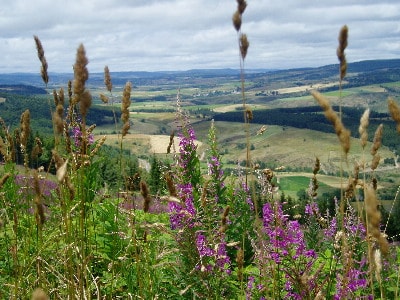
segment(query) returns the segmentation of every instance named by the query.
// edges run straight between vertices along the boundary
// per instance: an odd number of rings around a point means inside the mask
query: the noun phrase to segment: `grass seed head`
[[[177,197],[177,193],[175,185],[172,177],[171,174],[167,173],[165,174],[165,178],[167,186],[170,196],[175,197]]]
[[[49,79],[49,78],[47,70],[48,69],[48,65],[44,54],[44,50],[41,42],[38,36],[34,35],[34,38],[37,50],[38,57],[41,63],[41,75],[42,79],[47,86]]]
[[[249,42],[246,34],[241,34],[240,36],[239,43],[241,56],[243,60],[244,60],[247,54],[249,46]]]
[[[253,119],[253,112],[251,108],[250,107],[246,107],[246,118],[248,121],[252,121]]]
[[[228,220],[228,215],[230,211],[230,207],[231,206],[227,205],[224,210],[222,215],[221,222],[220,230],[218,231],[223,232],[225,232],[227,228]]]
[[[4,187],[3,186],[11,175],[11,173],[7,173],[3,175],[0,179],[0,188]]]
[[[40,158],[38,157],[43,154],[43,144],[39,137],[36,137],[35,139],[35,143],[32,150],[31,155],[32,160]]]
[[[30,132],[30,112],[29,110],[25,110],[24,113],[22,113],[20,122],[21,126],[21,128],[20,141],[23,146],[26,146],[27,144]]]
[[[105,66],[104,71],[104,83],[108,91],[111,92],[112,90],[112,83],[110,74],[108,66]]]
[[[244,0],[237,0],[238,6],[238,12],[241,14],[243,14],[247,6],[247,2]]]
[[[86,91],[85,84],[89,77],[89,73],[87,68],[88,60],[86,56],[86,52],[82,43],[77,49],[76,60],[74,66],[74,72],[73,91],[74,95],[73,100],[74,105],[82,101],[81,107],[81,114],[85,117],[87,113],[87,109],[91,106],[91,99],[90,92]]]
[[[389,248],[388,243],[384,235],[380,231],[381,214],[378,207],[378,200],[376,194],[376,190],[374,186],[370,184],[366,184],[364,189],[365,197],[365,209],[367,217],[367,222],[368,232],[371,236],[376,242],[383,254],[387,256]]]
[[[244,252],[242,248],[239,248],[237,252],[236,257],[237,269],[238,267],[237,273],[239,281],[242,281],[243,279],[243,275],[244,257]]]
[[[239,11],[237,11],[233,14],[232,19],[233,25],[236,31],[239,31],[241,27],[242,22],[241,13],[240,15]]]
[[[105,95],[101,93],[100,96],[99,94],[101,101],[102,99],[102,102],[106,104],[107,103],[109,103],[109,97],[108,97]]]
[[[378,167],[380,161],[380,157],[381,158],[379,154],[375,154],[372,159],[371,165],[371,169],[374,170]]]
[[[360,120],[359,131],[361,142],[362,149],[363,147],[364,149],[366,145],[368,140],[368,134],[367,129],[369,125],[369,120],[370,110],[368,109],[366,109],[363,114]]]
[[[144,202],[143,203],[143,210],[144,212],[148,212],[149,210],[151,199],[150,193],[147,185],[146,182],[142,181],[140,181],[140,190],[141,194],[143,197]]]
[[[392,118],[396,123],[396,128],[398,133],[400,133],[400,109],[399,107],[393,98],[389,97],[388,100],[388,109],[390,114]]]
[[[169,139],[169,143],[167,147],[167,154],[171,153],[171,148],[173,145],[175,133],[176,132],[172,131]]]
[[[347,70],[347,64],[345,54],[345,50],[348,44],[348,28],[346,25],[342,27],[340,31],[338,41],[339,39],[339,44],[337,50],[337,56],[339,60],[340,64],[340,79],[343,80],[346,74]]]
[[[130,82],[127,82],[124,89],[123,93],[121,111],[121,119],[123,123],[122,134],[123,137],[127,134],[130,128],[129,117],[130,113],[129,112],[129,106],[131,105],[131,101],[130,99],[132,86]]]
[[[31,300],[49,300],[49,298],[45,292],[41,288],[37,288],[37,290],[36,288],[32,294],[32,296]]]
[[[380,124],[377,129],[376,129],[372,146],[371,151],[371,155],[375,156],[378,150],[381,146],[382,144],[383,128],[383,124]]]
[[[351,134],[349,130],[345,128],[337,113],[333,110],[327,98],[326,99],[323,95],[316,91],[312,91],[311,93],[315,99],[319,104],[323,110],[325,116],[333,125],[342,147],[343,151],[347,155],[350,149],[350,140]]]
[[[320,168],[320,161],[318,157],[316,157],[315,163],[313,171],[314,176],[315,175],[319,172]]]

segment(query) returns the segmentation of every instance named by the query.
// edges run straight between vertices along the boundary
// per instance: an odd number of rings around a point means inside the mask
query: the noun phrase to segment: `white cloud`
[[[231,17],[236,7],[236,0],[69,0],[38,0],[31,2],[24,0],[15,0],[4,3],[0,8],[0,27],[2,31],[0,38],[0,72],[13,72],[20,71],[37,72],[39,67],[32,35],[38,35],[43,44],[50,71],[70,71],[74,62],[76,49],[82,42],[87,50],[90,71],[102,71],[105,64],[109,66],[111,71],[127,70],[170,70],[198,68],[238,68],[237,35],[231,23]],[[347,51],[349,61],[399,57],[400,24],[400,3],[396,1],[348,0],[322,1],[288,0],[284,1],[248,0],[248,6],[243,17],[242,30],[248,35],[250,46],[246,62],[246,68],[287,68],[317,66],[338,62],[335,54],[338,32],[345,23],[349,26],[349,47]]]

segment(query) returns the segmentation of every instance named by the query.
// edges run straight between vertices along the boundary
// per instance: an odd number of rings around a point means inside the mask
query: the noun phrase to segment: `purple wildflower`
[[[218,244],[216,254],[216,265],[220,270],[224,270],[227,265],[230,265],[231,262],[226,250],[226,243],[225,241]],[[230,270],[228,268],[227,270],[228,274]]]
[[[242,189],[238,189],[237,191],[238,195],[239,193],[245,193],[246,201],[246,202],[249,206],[252,212],[253,210],[254,212],[254,204],[251,195],[250,190],[248,186],[245,182],[242,182]]]
[[[330,221],[328,226],[327,228],[323,230],[325,238],[330,239],[334,238],[336,234],[337,230],[337,221],[336,217],[333,217]]]
[[[193,198],[192,186],[189,182],[185,184],[178,184],[178,196],[181,200],[183,204],[176,203],[171,201],[168,206],[170,214],[170,225],[172,229],[181,229],[185,226],[193,227],[194,221],[195,216],[196,218],[196,209],[194,205]]]
[[[311,203],[306,205],[305,208],[305,213],[309,215],[310,216],[318,216],[319,214],[319,210],[318,206],[316,202],[311,202]]]
[[[181,229],[183,226],[184,220],[186,216],[185,215],[183,207],[178,203],[173,202],[169,202],[168,204],[168,208],[170,213],[169,218],[170,216],[170,223],[171,229]]]
[[[82,141],[83,135],[80,126],[76,126],[72,128],[72,136],[74,141],[74,145],[77,147],[80,147]],[[92,133],[89,133],[87,137],[88,144],[90,145],[94,143],[94,137]]]
[[[349,212],[346,215],[344,219],[344,226],[346,230],[350,235],[354,236],[358,236],[362,238],[366,237],[366,229],[363,223],[355,211],[350,207],[348,208]]]
[[[15,178],[15,183],[21,187],[19,191],[20,194],[28,195],[34,194],[33,185],[34,187],[34,179],[32,176],[16,175]],[[46,197],[51,197],[53,192],[57,189],[57,183],[47,179],[41,178],[39,180],[39,184],[40,190],[42,195]]]
[[[77,126],[72,128],[72,138],[73,136],[75,146],[78,147],[80,146],[82,137],[82,133],[81,130],[79,126]]]
[[[246,291],[246,300],[248,300],[252,299],[252,291],[254,284],[255,280],[254,276],[249,276],[248,279]]]
[[[265,240],[262,241],[262,252],[260,260],[265,263],[269,261],[280,265],[282,270],[285,274],[286,279],[285,286],[286,293],[284,299],[303,299],[306,293],[311,293],[312,287],[307,291],[303,291],[299,290],[299,286],[296,277],[292,276],[294,272],[298,272],[302,273],[312,269],[314,263],[317,258],[317,252],[313,249],[307,249],[304,234],[301,228],[300,223],[296,220],[289,220],[287,215],[284,214],[281,203],[276,202],[272,204],[270,203],[265,203],[262,210],[263,214],[263,231],[265,234]],[[310,282],[311,286],[315,284]]]
[[[193,191],[191,183],[186,183],[184,184],[178,184],[178,195],[182,202],[184,202],[186,211],[188,212],[190,216],[195,217],[196,213],[196,210],[194,206],[193,199]]]
[[[194,142],[196,138],[194,131],[192,127],[188,125],[188,128],[185,128],[185,132],[181,132],[179,135],[180,140],[179,145],[179,152],[180,154],[178,159],[179,159],[178,163],[180,167],[182,172],[186,175],[190,175],[186,173],[191,171],[190,169],[191,163],[193,159],[196,154],[196,151],[197,147]]]
[[[210,272],[217,271],[222,271],[229,275],[231,271],[226,267],[230,265],[230,259],[227,253],[226,249],[226,245],[225,241],[222,241],[213,248],[211,246],[207,240],[207,238],[203,232],[199,231],[196,234],[196,247],[202,264],[201,269],[206,270]],[[204,269],[203,263],[208,263]]]
[[[343,275],[339,273],[337,275],[337,282],[336,287],[337,291],[334,297],[335,300],[352,298],[351,296],[358,290],[366,288],[368,284],[366,278],[367,275],[365,273],[353,268]]]
[[[206,257],[210,257],[214,255],[215,254],[214,250],[209,247],[208,247],[206,238],[204,234],[200,232],[198,232],[196,238],[196,245],[200,258]]]

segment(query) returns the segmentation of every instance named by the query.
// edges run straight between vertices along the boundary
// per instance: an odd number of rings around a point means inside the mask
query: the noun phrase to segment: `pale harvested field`
[[[296,86],[297,87],[284,88],[278,89],[279,94],[283,94],[292,93],[301,92],[318,89],[330,87],[339,85],[339,82],[331,82],[329,83],[322,83],[310,85]]]
[[[234,111],[238,109],[243,107],[243,104],[234,104],[230,105],[226,105],[214,108],[213,111],[215,112],[222,113]],[[251,104],[251,109],[254,109],[252,110],[259,108],[266,108],[266,106],[265,105]]]
[[[150,135],[150,148],[152,153],[162,154],[167,152],[167,148],[169,144],[170,140],[170,136],[166,135]],[[179,147],[179,140],[176,136],[174,139],[174,144],[172,148],[171,146],[171,152],[176,151],[178,151]],[[195,143],[199,148],[202,144],[203,143],[199,141],[195,141]]]
[[[158,135],[136,134],[129,134],[124,137],[123,144],[132,144],[133,142],[137,142],[143,145],[148,145],[150,153],[158,154],[162,154],[167,153],[167,148],[169,144],[170,140],[170,135]],[[115,135],[107,135],[106,144],[112,144],[119,139],[118,135],[114,134]],[[174,140],[174,144],[171,148],[171,153],[175,151],[177,152],[179,148],[179,139],[175,135]],[[202,144],[199,140],[194,143],[200,147]]]
[[[214,112],[223,113],[227,112],[234,111],[238,108],[242,107],[244,105],[240,104],[235,104],[231,105],[227,105],[219,107],[213,109]]]

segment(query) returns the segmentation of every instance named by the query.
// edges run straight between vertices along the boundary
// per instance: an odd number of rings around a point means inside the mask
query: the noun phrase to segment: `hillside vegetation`
[[[347,26],[341,27],[337,53],[340,65],[309,69],[269,71],[252,70],[245,75],[243,67],[249,42],[240,29],[247,2],[239,0],[232,21],[238,37],[240,70],[195,70],[184,72],[132,73],[111,73],[106,65],[103,74],[89,75],[84,44],[77,48],[74,74],[48,74],[44,49],[39,38],[34,37],[41,68],[39,85],[26,74],[10,74],[8,78],[19,78],[30,95],[22,95],[19,87],[5,86],[0,94],[0,299],[303,299],[398,299],[400,250],[396,243],[399,239],[400,223],[398,148],[400,125],[400,108],[397,103],[400,60],[361,62],[347,65],[344,51],[347,45]],[[7,80],[0,75],[0,83]]]

